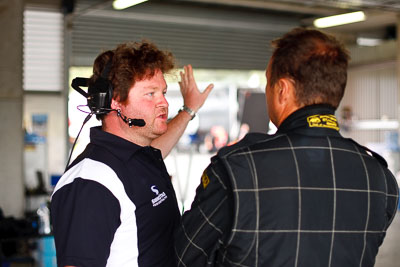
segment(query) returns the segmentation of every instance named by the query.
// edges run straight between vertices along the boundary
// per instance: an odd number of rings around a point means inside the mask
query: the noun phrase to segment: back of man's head
[[[300,28],[296,28],[273,42],[275,50],[272,56],[271,74],[269,83],[273,86],[280,78],[289,78],[294,82],[296,91],[296,101],[299,106],[305,106],[315,104],[327,104],[335,108],[337,108],[343,96],[347,78],[347,70],[348,62],[350,58],[347,51],[341,43],[332,36],[326,34],[316,30]]]

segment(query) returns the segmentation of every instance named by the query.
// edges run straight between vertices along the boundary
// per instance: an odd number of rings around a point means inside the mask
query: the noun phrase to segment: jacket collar
[[[282,123],[278,129],[277,133],[281,133],[294,132],[301,134],[313,135],[320,136],[330,135],[331,136],[340,136],[339,130],[339,126],[335,115],[335,109],[328,105],[310,105],[299,109],[287,117]]]

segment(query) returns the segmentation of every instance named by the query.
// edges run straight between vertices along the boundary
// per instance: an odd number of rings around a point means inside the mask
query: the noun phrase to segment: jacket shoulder
[[[370,155],[376,159],[380,164],[386,168],[388,168],[388,165],[385,159],[380,155],[374,151],[366,147],[361,145],[352,139],[350,139],[354,144],[364,150]]]
[[[270,135],[263,133],[248,133],[243,139],[236,143],[232,145],[224,147],[219,150],[217,154],[220,157],[225,157],[242,149],[256,143],[260,141],[263,141],[271,138],[274,135]]]

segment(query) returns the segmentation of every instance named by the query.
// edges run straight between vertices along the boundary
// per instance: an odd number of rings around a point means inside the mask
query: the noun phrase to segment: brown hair
[[[302,105],[323,104],[327,104],[337,108],[343,96],[347,80],[347,72],[348,62],[350,58],[346,49],[338,40],[331,36],[316,30],[301,28],[295,28],[281,38],[271,42],[275,48],[272,57],[270,80],[269,82],[272,87],[280,78],[290,78],[295,82],[297,104]]]
[[[174,68],[174,59],[171,52],[159,50],[153,43],[146,41],[140,42],[130,42],[118,45],[115,50],[109,50],[98,55],[94,62],[93,69],[93,74],[90,79],[89,83],[94,84],[101,76],[104,69],[105,69],[108,64],[110,68],[107,79],[111,82],[113,89],[113,98],[121,102],[126,102],[130,89],[136,82],[144,79],[153,77],[156,70],[161,70],[162,74],[167,73]]]

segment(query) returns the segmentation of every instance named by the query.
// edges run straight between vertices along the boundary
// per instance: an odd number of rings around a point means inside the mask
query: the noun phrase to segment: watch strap
[[[191,121],[196,115],[196,112],[191,109],[185,105],[183,105],[181,109],[180,108],[179,112],[183,111],[187,112],[191,117]]]

